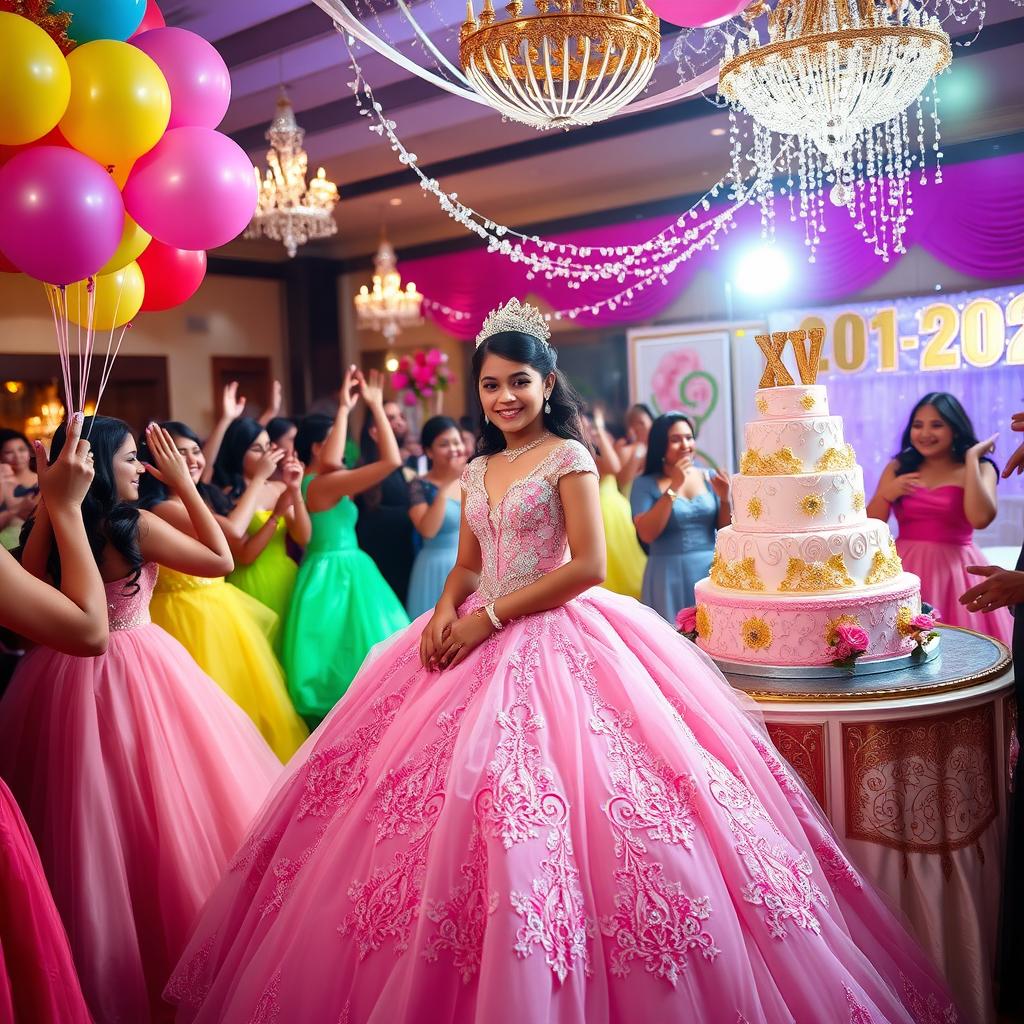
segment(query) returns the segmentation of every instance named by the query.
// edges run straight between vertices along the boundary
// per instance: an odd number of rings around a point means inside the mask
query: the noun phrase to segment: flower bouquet
[[[418,350],[410,356],[401,356],[398,367],[391,375],[391,385],[400,396],[400,400],[407,406],[421,404],[425,415],[433,409],[438,412],[441,396],[456,379],[448,364],[448,355],[435,347],[427,350]]]

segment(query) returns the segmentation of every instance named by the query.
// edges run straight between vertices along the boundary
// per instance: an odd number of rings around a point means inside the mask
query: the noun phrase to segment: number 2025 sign
[[[920,297],[836,307],[782,311],[768,317],[771,330],[825,328],[826,339],[819,366],[819,373],[908,372],[950,371],[1024,366],[1024,285],[974,292]]]

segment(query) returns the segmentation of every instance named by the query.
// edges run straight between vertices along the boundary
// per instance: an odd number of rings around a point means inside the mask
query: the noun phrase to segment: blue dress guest
[[[423,541],[413,564],[406,603],[406,609],[411,620],[433,609],[440,596],[447,578],[456,561],[461,519],[461,501],[460,478],[466,463],[466,451],[458,423],[446,416],[434,416],[425,423],[421,432],[421,444],[431,464],[425,476],[412,481],[409,486],[410,502],[409,518]]]
[[[655,419],[649,435],[644,473],[634,481],[630,496],[633,518],[640,541],[649,547],[649,556],[643,579],[641,601],[674,624],[678,610],[694,605],[694,584],[709,574],[717,528],[730,522],[729,477],[719,470],[712,472],[695,466],[696,435],[689,417],[677,412],[670,412]]]

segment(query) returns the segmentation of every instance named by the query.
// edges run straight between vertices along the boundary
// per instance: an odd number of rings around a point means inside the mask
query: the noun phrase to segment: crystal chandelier
[[[660,53],[659,19],[639,0],[535,0],[536,14],[523,16],[523,0],[511,0],[505,8],[509,20],[497,21],[491,0],[485,0],[479,19],[474,14],[471,0],[467,0],[467,17],[460,30],[460,58],[465,77],[474,89],[503,116],[543,129],[590,124],[612,116],[641,93],[649,83]]]
[[[752,119],[754,158],[763,227],[771,234],[779,156],[772,146],[772,132],[784,136],[783,165],[791,217],[801,216],[812,261],[824,227],[825,190],[834,205],[847,207],[857,229],[885,262],[892,253],[904,253],[903,237],[912,211],[911,178],[917,168],[924,185],[926,153],[924,91],[951,62],[951,41],[937,18],[907,0],[780,0],[768,17],[768,39],[763,43],[753,21],[769,9],[757,0],[745,13],[749,27],[727,42],[719,77],[720,92],[729,103],[734,177],[742,181],[740,112]],[[937,99],[933,86],[930,115],[934,127],[935,181],[941,181]]]
[[[401,276],[397,269],[397,261],[393,248],[386,239],[382,239],[374,260],[374,272],[372,290],[364,284],[354,299],[359,327],[381,331],[390,346],[403,327],[420,322],[423,297],[412,282],[408,283],[403,291]]]
[[[312,240],[330,237],[338,231],[332,212],[339,198],[337,186],[327,178],[324,168],[319,168],[315,177],[307,183],[308,157],[303,147],[304,131],[298,124],[290,102],[283,88],[277,103],[277,112],[265,136],[271,147],[266,154],[268,169],[263,179],[258,168],[254,168],[259,193],[256,211],[244,237],[249,238],[266,237],[283,243],[290,257],[295,257],[298,246]]]

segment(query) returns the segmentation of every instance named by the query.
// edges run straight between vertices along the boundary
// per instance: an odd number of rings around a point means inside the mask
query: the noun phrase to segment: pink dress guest
[[[216,1024],[283,1021],[360,1024],[631,1024],[678,1021],[706,1024],[913,1024],[954,1021],[957,1014],[939,974],[840,850],[820,810],[780,760],[751,704],[732,690],[708,659],[655,613],[633,600],[597,587],[555,609],[509,621],[454,668],[431,674],[418,661],[422,618],[370,655],[351,687],[293,762],[208,903],[166,993],[179,1007],[177,1020]],[[483,482],[487,458],[473,460],[464,474],[465,515],[483,554],[479,588],[463,608],[468,611],[532,582],[565,562],[567,542],[558,482],[564,474],[597,472],[584,446],[568,440],[553,449],[491,509]]]
[[[247,716],[199,668],[178,642],[150,621],[148,608],[158,566],[144,564],[136,595],[124,595],[123,580],[106,584],[111,632],[107,652],[94,658],[76,657],[40,647],[25,655],[0,705],[0,771],[20,803],[33,834],[68,935],[86,999],[97,1024],[142,1024],[166,1019],[169,1011],[159,995],[189,936],[196,917],[282,767]]]
[[[895,502],[893,508],[899,529],[896,545],[905,570],[920,577],[923,600],[940,610],[942,624],[965,627],[996,638],[1010,646],[1014,620],[1007,609],[1002,609],[989,613],[969,612],[959,601],[959,597],[982,579],[967,573],[966,566],[988,564],[979,548],[973,542],[973,530],[964,513],[964,488],[958,485],[950,484],[932,488],[920,487]]]
[[[65,930],[54,904],[33,840],[17,805],[6,786],[0,781],[0,1022],[20,1024],[90,1024],[91,1020],[77,977]]]

